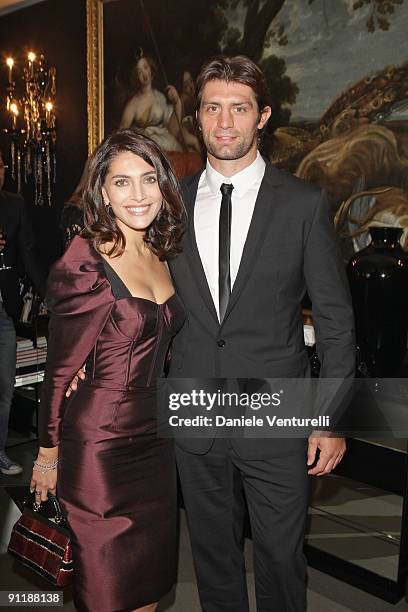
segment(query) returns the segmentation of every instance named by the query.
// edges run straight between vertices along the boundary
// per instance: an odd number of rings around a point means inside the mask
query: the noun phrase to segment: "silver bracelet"
[[[45,474],[49,471],[55,470],[58,464],[58,458],[51,463],[49,464],[43,464],[39,463],[36,459],[33,463],[34,465],[33,469],[40,472],[40,473]]]

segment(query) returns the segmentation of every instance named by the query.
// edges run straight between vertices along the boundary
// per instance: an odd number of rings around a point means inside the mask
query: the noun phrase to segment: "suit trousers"
[[[0,300],[0,451],[4,451],[8,433],[8,426],[11,404],[13,399],[15,378],[16,364],[16,334],[13,321],[4,310],[2,302]]]
[[[306,608],[306,562],[303,552],[305,527],[309,497],[309,479],[304,451],[263,459],[245,459],[239,456],[228,439],[216,439],[208,452],[200,455],[185,451],[176,445],[176,456],[189,529],[201,605],[204,612],[249,612],[243,549],[244,543],[244,521],[247,504],[252,533],[257,612],[303,612]]]

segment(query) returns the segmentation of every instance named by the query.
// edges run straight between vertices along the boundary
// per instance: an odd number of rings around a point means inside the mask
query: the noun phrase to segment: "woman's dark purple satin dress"
[[[60,464],[58,470],[58,495],[64,507],[74,538],[75,584],[75,605],[80,611],[109,612],[134,609],[156,601],[170,590],[175,580],[176,563],[176,474],[171,441],[156,436],[156,381],[162,374],[170,340],[183,324],[185,315],[180,301],[175,294],[161,305],[146,299],[130,297],[116,299],[105,271],[103,259],[84,238],[75,237],[64,256],[56,263],[50,274],[48,295],[52,312],[46,374],[41,401],[40,422],[40,442],[42,446],[60,446]],[[65,392],[74,374],[86,361],[86,379],[69,399],[64,398]]]

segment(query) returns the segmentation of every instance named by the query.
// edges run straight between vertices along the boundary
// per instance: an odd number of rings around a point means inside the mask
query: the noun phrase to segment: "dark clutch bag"
[[[35,509],[35,497],[33,492],[25,501],[22,514],[13,527],[8,548],[8,552],[24,565],[30,568],[55,586],[64,587],[71,583],[73,572],[71,541],[71,535],[64,519],[60,505],[57,498],[49,493],[47,502],[42,502],[38,510]]]

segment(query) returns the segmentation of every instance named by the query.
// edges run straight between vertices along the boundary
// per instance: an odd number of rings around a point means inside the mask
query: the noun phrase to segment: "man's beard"
[[[257,139],[257,130],[253,135],[252,139],[248,140],[244,139],[228,145],[215,145],[209,138],[208,141],[202,136],[208,153],[217,159],[224,160],[237,160],[243,158],[252,148]]]

